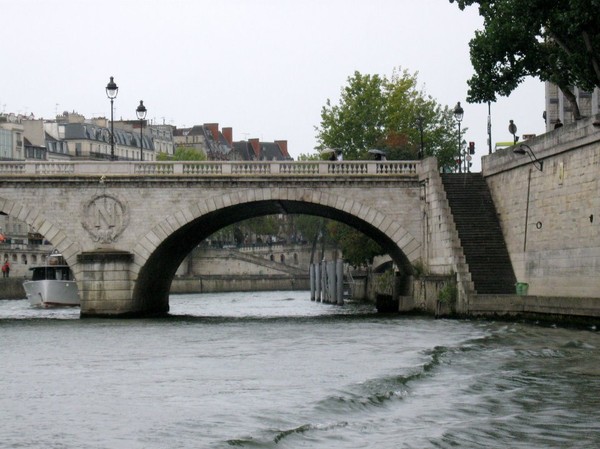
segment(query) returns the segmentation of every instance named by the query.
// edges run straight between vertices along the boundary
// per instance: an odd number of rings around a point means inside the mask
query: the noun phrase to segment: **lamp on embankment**
[[[118,87],[114,81],[114,77],[111,76],[109,82],[106,87],[106,92],[107,96],[110,100],[111,106],[111,134],[110,138],[111,150],[111,160],[115,160],[115,152],[114,131],[113,108],[113,103],[118,93]]]
[[[453,111],[455,118],[458,124],[458,159],[459,173],[463,172],[462,171],[461,150],[461,122],[464,116],[464,111],[461,105],[458,101]]]
[[[420,145],[418,154],[418,158],[419,160],[423,159],[424,155],[424,142],[423,137],[424,119],[422,115],[418,115],[415,121],[418,131],[419,129],[420,135]]]
[[[143,161],[143,125],[145,117],[146,117],[147,111],[146,107],[144,105],[142,100],[140,100],[140,103],[136,110],[136,113],[137,117],[140,121],[140,160]]]
[[[535,154],[529,145],[521,143],[519,147],[514,149],[513,153],[520,155],[528,154],[535,168],[539,170],[539,171],[543,171],[543,161],[539,160],[535,155]]]

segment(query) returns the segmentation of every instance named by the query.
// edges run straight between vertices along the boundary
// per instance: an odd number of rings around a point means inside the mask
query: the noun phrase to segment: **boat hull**
[[[26,295],[31,305],[37,307],[76,306],[80,306],[80,299],[78,293],[77,284],[72,280],[67,281],[57,280],[38,280],[34,281],[25,281],[23,285]]]

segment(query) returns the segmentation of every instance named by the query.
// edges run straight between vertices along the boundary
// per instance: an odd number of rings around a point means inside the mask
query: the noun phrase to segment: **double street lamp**
[[[137,117],[140,121],[140,160],[143,161],[143,125],[145,117],[146,117],[147,111],[146,107],[144,105],[142,100],[140,100],[140,103],[136,110],[136,113]]]
[[[109,82],[106,87],[106,92],[107,96],[110,100],[111,106],[111,131],[110,135],[111,153],[111,160],[115,160],[115,152],[114,131],[113,108],[113,100],[117,97],[118,91],[118,87],[114,81],[114,77],[111,76]]]
[[[461,145],[461,122],[464,115],[464,111],[461,105],[458,101],[453,111],[454,116],[458,123],[458,159],[459,173],[463,172],[462,171],[462,161],[461,156],[462,158]]]

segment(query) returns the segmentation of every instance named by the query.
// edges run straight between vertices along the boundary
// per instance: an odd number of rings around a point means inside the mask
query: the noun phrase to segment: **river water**
[[[600,448],[600,334],[591,328],[578,330],[519,323],[451,320],[377,315],[371,305],[350,303],[342,307],[311,302],[308,292],[271,292],[171,296],[171,315],[165,319],[125,320],[78,319],[78,309],[32,310],[25,301],[0,301],[0,448],[9,448],[359,448]]]

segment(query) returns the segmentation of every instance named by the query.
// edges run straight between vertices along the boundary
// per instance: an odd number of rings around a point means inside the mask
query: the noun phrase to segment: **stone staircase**
[[[444,188],[476,293],[481,294],[514,294],[516,279],[508,253],[494,205],[487,185],[482,175],[478,173],[451,174],[447,173],[441,175]]]
[[[242,261],[274,270],[292,276],[306,276],[307,274],[305,269],[293,266],[287,265],[283,263],[268,260],[261,256],[242,252],[232,249],[227,254],[228,258]]]

